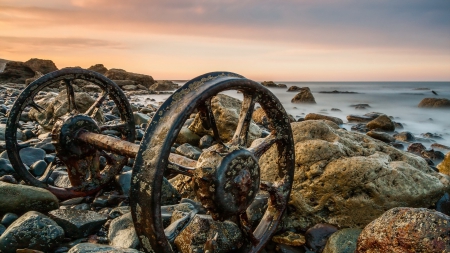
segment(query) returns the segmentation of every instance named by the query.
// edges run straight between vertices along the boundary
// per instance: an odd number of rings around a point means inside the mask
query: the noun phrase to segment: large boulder
[[[295,171],[290,202],[295,208],[294,216],[299,217],[307,224],[327,223],[343,227],[363,227],[390,208],[401,206],[418,207],[428,207],[434,204],[450,187],[450,182],[447,176],[436,172],[428,166],[424,159],[410,153],[402,151],[362,134],[341,129],[335,124],[329,121],[321,121],[317,120],[291,123],[295,145]],[[260,158],[262,180],[272,181],[278,177],[276,166],[276,147],[273,147]]]
[[[127,248],[137,248],[139,245],[139,239],[136,233],[133,222],[132,217],[130,212],[114,219],[112,221],[109,228],[108,237],[111,245],[116,247]]]
[[[44,189],[31,186],[16,184],[5,183],[0,181],[0,191],[2,194],[0,201],[0,214],[9,212],[18,214],[33,210],[35,211],[46,212],[59,208],[59,203],[57,198],[49,191]]]
[[[30,211],[23,215],[11,224],[4,233],[0,236],[0,252],[5,253],[15,253],[17,249],[25,249],[25,248],[47,252],[49,252],[61,243],[64,237],[64,230],[55,222],[46,216],[38,212]]]
[[[105,73],[109,70],[102,64],[95,64],[88,68],[88,70],[94,71],[99,73],[103,75],[105,75]]]
[[[290,101],[293,103],[309,103],[316,104],[316,103],[315,99],[310,90],[309,87],[302,87],[301,89],[300,87],[300,92]]]
[[[68,238],[80,238],[88,236],[98,231],[103,224],[107,221],[107,217],[101,215],[96,212],[87,210],[65,209],[52,210],[54,211],[49,212],[49,216],[60,226],[63,228]]]
[[[448,152],[445,156],[444,160],[440,163],[437,166],[437,167],[441,173],[445,174],[450,176],[450,152]]]
[[[25,63],[16,61],[10,61],[6,63],[4,67],[3,72],[0,72],[0,83],[25,83],[26,79],[35,77],[35,71],[32,70],[32,69],[25,65]]]
[[[125,71],[126,70],[118,69],[109,69],[104,75],[108,78],[112,80],[129,80],[133,81],[137,84],[139,84],[145,86],[146,88],[150,88],[155,82],[153,78],[151,76],[147,75],[134,73]]]
[[[418,105],[418,107],[423,108],[450,108],[450,101],[449,99],[441,98],[424,98]]]
[[[44,74],[45,74],[58,70],[58,69],[52,60],[46,60],[34,58],[32,58],[24,63],[25,65],[34,71],[37,72]]]
[[[33,108],[32,108],[28,114],[31,120],[35,120],[45,129],[50,131],[53,127],[54,123],[62,116],[69,112],[69,104],[66,91],[64,90],[57,95],[50,93],[36,101],[36,103],[46,110],[41,112]],[[79,112],[86,112],[95,101],[90,95],[84,92],[75,92],[75,101],[77,108]],[[100,109],[96,114],[95,119],[99,122],[103,122],[103,116]]]
[[[358,238],[356,253],[361,253],[365,252],[378,253],[390,252],[395,253],[409,253],[422,252],[433,253],[450,252],[450,217],[437,211],[423,208],[407,208],[401,207],[391,209],[365,227]]]
[[[218,94],[217,96],[213,97],[211,101],[211,105],[220,137],[223,141],[227,141],[231,140],[235,132],[239,119],[241,107],[242,102],[238,99],[222,94]],[[206,134],[213,135],[212,129],[207,130],[203,127],[201,119],[199,114],[197,114],[194,120],[189,127],[189,129],[198,135],[202,136]],[[248,136],[248,145],[254,140],[260,137],[262,132],[260,128],[252,121],[250,125]]]

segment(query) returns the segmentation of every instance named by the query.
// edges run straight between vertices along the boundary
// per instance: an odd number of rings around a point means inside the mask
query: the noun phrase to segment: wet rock
[[[4,72],[0,72],[0,83],[25,83],[26,79],[31,78],[35,76],[35,71],[32,70],[32,69],[25,65],[25,63],[16,61],[10,61],[5,64],[3,71]]]
[[[122,193],[128,196],[129,194],[130,189],[131,185],[131,179],[132,171],[126,171],[128,172],[124,172],[119,175],[116,175],[115,179],[117,184],[120,186]]]
[[[242,244],[243,236],[238,226],[234,223],[230,221],[221,222],[219,221],[215,221],[208,215],[203,215],[197,214],[189,224],[178,236],[175,240],[175,244],[178,250],[183,253],[198,252],[203,252],[204,244],[210,239],[214,238],[217,233],[217,238],[216,242],[218,246],[214,252],[215,253],[235,252]]]
[[[436,160],[440,161],[444,159],[444,154],[442,152],[431,149],[432,150],[425,150],[421,151],[421,155],[423,158],[427,158],[431,160]]]
[[[37,177],[39,177],[43,175],[46,170],[47,166],[47,164],[44,160],[40,160],[38,161],[37,161],[30,166],[30,173]]]
[[[6,124],[0,124],[0,140],[3,141],[5,140],[5,136]],[[22,131],[19,129],[17,129],[16,136],[17,139],[19,140],[23,140],[24,136]]]
[[[102,64],[95,64],[88,68],[88,70],[94,71],[99,73],[103,75],[109,70]]]
[[[450,197],[449,193],[446,192],[438,201],[436,204],[436,211],[440,212],[447,215],[450,215]]]
[[[390,208],[399,206],[428,207],[435,203],[450,187],[450,182],[445,175],[437,173],[430,168],[424,159],[409,153],[400,150],[362,134],[341,129],[335,124],[329,121],[305,121],[291,124],[295,146],[295,166],[294,180],[289,203],[296,209],[292,212],[293,216],[303,217],[311,226],[318,223],[326,223],[342,227],[363,227]],[[268,181],[274,181],[278,176],[276,166],[276,148],[272,147],[261,158],[259,162],[261,169],[261,180]]]
[[[302,87],[301,89],[300,87],[300,92],[290,101],[293,103],[307,103],[316,104],[315,98],[314,97],[309,88],[310,87]]]
[[[51,193],[47,190],[31,186],[15,184],[0,182],[0,191],[2,194],[2,199],[0,202],[0,212],[5,213],[9,212],[18,214],[26,212],[32,210],[43,212],[47,212],[51,210],[57,209],[59,205],[58,199]]]
[[[288,87],[284,84],[277,84],[272,81],[263,81],[261,84],[264,86],[274,88],[286,88]]]
[[[35,101],[40,106],[46,110],[41,112],[40,112],[33,108],[30,110],[29,115],[30,119],[38,122],[41,127],[48,131],[52,130],[54,122],[55,122],[61,117],[68,113],[69,105],[66,92],[65,90],[56,95],[50,93],[39,99]],[[78,111],[84,112],[88,110],[95,101],[90,95],[84,92],[75,92],[75,101]],[[101,110],[93,117],[99,122],[103,122],[103,116]]]
[[[5,226],[6,227],[7,227],[13,223],[13,222],[19,218],[16,214],[12,213],[6,213],[3,217],[1,221],[1,224]]]
[[[6,227],[4,225],[0,224],[0,236],[6,231]]]
[[[450,147],[442,144],[437,143],[433,143],[432,145],[431,143],[431,148],[436,149],[446,150],[446,151],[450,150]]]
[[[426,148],[423,144],[419,143],[413,143],[408,146],[407,151],[420,156],[421,152],[425,150],[426,150]]]
[[[300,91],[302,89],[299,87],[294,85],[294,86],[289,87],[287,91],[290,92]]]
[[[450,152],[448,152],[445,156],[443,161],[438,164],[437,167],[441,173],[445,174],[450,176]]]
[[[361,115],[356,115],[350,114],[352,115],[348,115],[347,118],[348,122],[360,122],[365,123],[369,122],[375,118],[367,116]]]
[[[145,123],[147,123],[152,119],[147,115],[142,113],[136,112],[133,113],[135,124],[138,125]]]
[[[423,208],[412,208],[401,207],[391,209],[365,227],[360,235],[358,239],[356,253],[368,252],[379,253],[385,252],[400,253],[429,252],[429,253],[446,252],[450,252],[450,226],[448,225],[450,221],[450,217],[437,211]]]
[[[139,84],[145,86],[146,88],[150,88],[155,82],[153,78],[151,76],[142,74],[131,73],[121,69],[109,69],[104,75],[108,78],[112,80],[129,80],[133,81],[137,84]]]
[[[194,146],[198,146],[199,145],[200,137],[188,128],[186,127],[182,127],[176,139],[176,143],[181,144],[187,143]]]
[[[110,217],[108,218],[114,219],[118,217],[131,212],[131,210],[130,206],[120,206],[111,210],[108,215]]]
[[[202,152],[199,148],[193,146],[187,143],[184,143],[176,148],[176,153],[189,158],[191,159],[198,160]]]
[[[313,251],[318,253],[322,252],[326,244],[328,239],[331,235],[337,231],[337,227],[327,224],[316,224],[316,225],[307,230],[305,234],[306,241],[306,245]]]
[[[23,215],[9,226],[5,232],[0,237],[0,251],[6,253],[15,253],[17,249],[22,249],[26,248],[48,252],[55,248],[60,243],[64,237],[64,230],[55,222],[39,212],[31,211]]]
[[[163,178],[161,194],[161,205],[173,205],[179,203],[181,196],[178,192],[166,178]]]
[[[238,123],[242,102],[239,100],[223,94],[218,94],[217,96],[213,97],[211,101],[211,105],[218,129],[219,133],[221,139],[226,142],[232,139],[233,136]],[[199,114],[197,114],[193,122],[188,128],[201,137],[206,134],[213,136],[212,130],[204,130]],[[252,121],[250,125],[248,136],[248,146],[254,140],[261,136],[261,129]]]
[[[358,123],[358,124],[351,126],[351,130],[354,131],[360,132],[362,133],[366,133],[370,131],[366,126],[366,123]]]
[[[339,118],[336,117],[319,114],[314,113],[310,113],[305,116],[305,120],[328,120],[333,122],[338,125],[342,125],[343,123],[343,121]]]
[[[305,236],[289,231],[287,231],[282,234],[278,235],[275,235],[272,239],[272,241],[278,243],[291,246],[301,246],[305,244]]]
[[[11,175],[16,174],[16,173],[9,160],[2,158],[0,158],[0,176],[9,175]]]
[[[385,115],[381,115],[379,116],[373,120],[367,123],[367,127],[372,130],[375,129],[380,129],[386,131],[393,131],[395,130],[395,126],[391,119],[387,116]]]
[[[85,237],[97,231],[107,220],[107,218],[93,211],[89,211],[70,209],[60,209],[49,212],[49,216],[60,226],[65,230],[66,237],[77,238]]]
[[[424,98],[418,105],[419,108],[450,108],[450,101],[449,99],[441,98]]]
[[[18,183],[16,179],[15,180],[14,176],[10,175],[4,175],[0,177],[0,181],[3,182],[14,184],[17,184]]]
[[[130,212],[112,220],[110,225],[108,234],[108,238],[110,242],[110,245],[117,247],[126,248],[137,248],[139,245],[139,239],[136,233],[133,222],[132,217]]]
[[[39,72],[45,75],[45,74],[58,70],[58,69],[52,60],[48,60],[33,58],[31,58],[31,59],[25,62],[24,64],[32,70],[36,72]]]
[[[405,131],[393,135],[393,137],[397,140],[407,142],[411,142],[415,141],[415,137],[414,136],[411,132]]]
[[[38,148],[28,147],[20,150],[19,153],[21,159],[24,164],[30,167],[31,166],[36,162],[44,160],[46,153],[44,150]]]
[[[200,138],[199,143],[199,148],[203,149],[208,148],[212,145],[214,141],[214,137],[213,137],[210,135],[204,135],[204,136]]]
[[[384,132],[379,132],[372,130],[366,133],[366,134],[371,137],[378,140],[382,141],[386,143],[394,142],[396,139],[390,135]]]
[[[354,253],[356,249],[357,240],[362,230],[357,228],[346,228],[336,232],[332,234],[328,240],[326,245],[322,253]]]
[[[119,248],[112,246],[99,244],[89,243],[80,243],[73,247],[67,252],[70,253],[137,253],[141,252],[135,249],[129,249]]]
[[[151,90],[156,91],[166,91],[175,90],[179,88],[179,85],[171,81],[167,80],[157,80],[150,88]]]

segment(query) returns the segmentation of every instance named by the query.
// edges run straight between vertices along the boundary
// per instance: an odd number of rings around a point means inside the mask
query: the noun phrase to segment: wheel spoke
[[[69,112],[76,111],[77,111],[77,108],[75,99],[75,95],[74,90],[72,84],[72,80],[64,79],[64,82],[66,86],[68,102],[69,104]]]
[[[45,113],[45,109],[37,104],[34,100],[32,100],[27,104],[30,106],[35,109],[40,113],[42,113],[44,111]]]
[[[85,113],[87,115],[91,117],[95,117],[95,116],[98,112],[102,104],[107,98],[109,94],[108,91],[104,91],[100,97],[98,98],[97,99]]]
[[[208,98],[203,105],[201,105],[198,107],[200,118],[202,122],[203,127],[208,130],[212,129],[215,141],[218,143],[222,143],[222,141],[220,138],[219,133],[214,116],[211,105],[211,98]]]
[[[249,238],[253,245],[256,245],[261,241],[258,239],[254,236],[252,227],[250,223],[246,212],[243,212],[243,213],[239,215],[240,227],[243,231]]]
[[[255,94],[250,94],[244,93],[244,99],[242,103],[242,107],[240,112],[240,116],[236,131],[231,142],[233,146],[234,145],[246,146],[247,144],[247,137],[249,130],[255,105]]]
[[[253,153],[255,157],[259,159],[264,153],[272,147],[272,145],[276,143],[277,139],[274,134],[270,134],[260,143],[257,146],[249,148],[249,151]]]
[[[195,168],[184,166],[171,162],[169,162],[167,166],[167,170],[168,169],[173,172],[179,174],[185,175],[186,176],[193,177],[193,173],[195,170]]]

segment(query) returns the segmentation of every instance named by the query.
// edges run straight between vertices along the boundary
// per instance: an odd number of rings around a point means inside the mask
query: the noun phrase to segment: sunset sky
[[[52,59],[58,67],[79,66],[86,68],[97,63],[102,63],[108,68],[121,68],[132,72],[150,74],[156,79],[189,79],[206,72],[224,70],[235,72],[256,80],[301,81],[450,81],[450,0],[444,0],[221,0],[14,0],[0,0],[0,58],[10,60],[25,61],[31,58]]]

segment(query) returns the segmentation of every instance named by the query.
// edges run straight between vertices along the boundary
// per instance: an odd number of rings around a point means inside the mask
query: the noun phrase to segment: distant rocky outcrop
[[[147,75],[128,72],[122,69],[109,69],[104,75],[108,78],[112,80],[129,80],[133,81],[137,84],[143,85],[144,87],[149,88],[155,83],[154,79],[151,76]]]
[[[96,64],[88,68],[88,70],[94,71],[99,73],[103,75],[105,75],[105,73],[109,70],[102,64]]]
[[[332,94],[359,94],[358,92],[344,91],[332,90],[334,91],[319,91],[319,93]]]
[[[24,63],[25,65],[34,71],[45,75],[45,74],[58,70],[58,69],[52,60],[46,60],[42,59],[32,58]]]
[[[293,103],[309,103],[316,104],[315,98],[314,97],[309,88],[310,87],[302,87],[301,89],[300,87],[300,92],[290,101]]]
[[[287,91],[290,92],[300,91],[302,89],[299,87],[294,85],[294,86],[289,87]]]
[[[423,108],[450,108],[450,101],[449,99],[441,98],[424,98],[418,105],[418,107]]]
[[[264,86],[268,87],[277,88],[287,88],[287,85],[285,84],[277,84],[272,81],[263,81],[261,84]]]
[[[342,119],[336,117],[320,114],[312,113],[310,113],[306,115],[304,119],[307,120],[328,120],[333,122],[339,125],[343,124],[343,123]]]
[[[157,80],[150,88],[151,90],[156,91],[162,91],[175,90],[179,88],[179,85],[171,81],[167,80]]]
[[[25,83],[29,83],[44,74],[57,70],[56,65],[50,60],[45,60],[33,58],[25,62],[15,61],[4,61],[3,71],[0,71],[0,83],[18,83],[22,84]],[[0,69],[2,64],[0,63]]]

